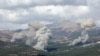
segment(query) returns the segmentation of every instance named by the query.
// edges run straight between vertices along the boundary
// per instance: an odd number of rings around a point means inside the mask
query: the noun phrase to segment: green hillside
[[[91,46],[87,47],[77,46],[73,46],[69,47],[65,44],[54,44],[48,47],[54,48],[54,47],[58,49],[45,53],[43,54],[46,54],[48,56],[100,56],[100,45]]]
[[[48,50],[48,52],[38,51],[29,46],[25,45],[12,43],[8,43],[0,42],[0,56],[12,56],[10,55],[15,56],[13,55],[20,56],[100,56],[100,45],[90,46],[86,47],[78,46],[67,46],[67,44],[63,44],[53,43],[49,43]]]
[[[0,42],[0,56],[38,56],[39,55],[37,50],[36,50],[29,46],[20,44],[12,43],[8,43]]]

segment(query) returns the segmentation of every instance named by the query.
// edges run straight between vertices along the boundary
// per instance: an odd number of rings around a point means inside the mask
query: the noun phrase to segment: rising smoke
[[[95,24],[95,23],[93,19],[89,19],[82,21],[78,23],[82,30],[80,38],[79,36],[78,39],[76,39],[68,45],[70,46],[73,45],[82,44],[86,43],[89,38],[89,36],[87,32],[89,31],[87,30],[89,30],[96,25]]]
[[[38,50],[41,50],[46,51],[47,45],[48,47],[48,42],[51,37],[51,33],[50,30],[46,29],[48,28],[44,26],[43,28],[39,29],[36,33],[36,39],[38,39],[38,41],[36,45],[32,47]]]
[[[32,47],[38,50],[42,50],[45,51],[45,48],[46,50],[48,43],[49,38],[50,40],[51,34],[50,30],[47,29],[47,27],[39,23],[30,23],[28,24],[29,26],[29,31],[25,31],[17,33],[14,34],[12,40],[11,38],[11,42],[15,42],[16,40],[21,39],[25,40],[25,44],[30,46],[34,46]],[[36,40],[37,38],[37,44],[36,42],[35,46],[32,44],[34,40]]]
[[[28,24],[29,26],[29,31],[25,31],[19,32],[14,34],[12,40],[11,38],[11,42],[15,42],[16,40],[20,40],[21,39],[25,40],[25,44],[30,45],[32,45],[32,43],[36,34],[36,31],[43,27],[43,25],[39,23],[36,22],[32,23],[34,22]]]

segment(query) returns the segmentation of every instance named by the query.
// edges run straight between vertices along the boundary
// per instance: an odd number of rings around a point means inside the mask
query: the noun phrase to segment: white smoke
[[[14,34],[12,40],[11,38],[11,42],[14,42],[19,39],[25,39],[25,44],[31,46],[36,49],[39,50],[46,51],[46,49],[48,45],[48,41],[51,37],[51,31],[47,29],[47,27],[39,23],[29,23],[29,31],[25,31],[17,33]],[[37,42],[34,46],[33,43],[32,45],[33,41],[37,40]]]
[[[87,32],[89,30],[93,27],[95,26],[95,24],[94,20],[90,19],[89,19],[82,21],[78,23],[82,29],[81,36],[77,39],[75,39],[72,43],[68,44],[71,46],[72,45],[76,45],[82,43],[82,44],[86,43],[89,38],[89,36]]]
[[[38,41],[36,45],[32,47],[38,50],[41,50],[46,51],[46,49],[48,45],[48,41],[51,37],[51,31],[49,30],[44,26],[43,28],[39,29],[36,33],[36,39],[38,39]]]
[[[32,44],[36,35],[36,33],[39,29],[43,27],[44,25],[41,24],[37,22],[32,23],[34,22],[28,24],[29,26],[29,30],[27,34],[25,34],[27,37],[26,43],[27,45],[31,45],[32,47]]]
[[[26,35],[26,32],[22,32],[18,33],[14,33],[13,38],[12,36],[11,42],[15,42],[17,40],[25,38],[26,37],[25,33]]]
[[[30,45],[32,45],[32,43],[34,39],[34,38],[36,35],[36,31],[44,26],[45,25],[43,25],[39,23],[33,22],[28,24],[29,26],[29,31],[24,31],[17,33],[14,34],[11,40],[11,42],[15,42],[17,40],[22,39],[26,39],[25,42],[25,44]]]

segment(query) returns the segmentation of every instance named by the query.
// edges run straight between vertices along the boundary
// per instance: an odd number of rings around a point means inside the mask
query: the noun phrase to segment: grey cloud
[[[23,8],[27,8],[37,6],[51,5],[71,5],[75,6],[80,5],[86,5],[86,3],[87,5],[86,0],[26,0],[26,2],[29,1],[29,3],[25,3],[25,1],[23,0],[22,1],[18,0],[13,0],[15,1],[11,0],[0,0],[0,8],[3,9],[10,9]]]
[[[0,21],[0,30],[9,30],[22,29],[27,29],[28,28],[27,24],[20,24],[8,23],[3,22],[2,24]]]
[[[89,17],[91,17],[98,20],[100,17],[100,0],[87,0],[88,8],[89,6],[90,10]]]
[[[2,18],[0,19],[4,19],[0,21],[3,22],[10,22],[14,23],[21,24],[28,22],[35,21],[47,21],[54,22],[61,19],[70,19],[74,17],[77,18],[75,17],[83,16],[84,13],[85,15],[86,11],[87,13],[88,7],[84,6],[39,6],[35,7],[26,9],[22,9],[10,10],[3,10],[6,11],[4,15],[3,16],[1,15]],[[85,10],[82,10],[84,9],[85,7]],[[83,8],[83,9],[79,9],[82,8]],[[13,12],[13,16],[12,14]],[[10,18],[9,16],[10,14]]]
[[[22,1],[18,0],[21,2],[17,2],[17,5],[15,1],[15,5],[11,3],[10,5],[7,1],[11,1],[9,0],[0,0],[0,22],[3,23],[9,23],[9,22],[13,24],[23,24],[28,23],[34,21],[45,21],[54,22],[62,19],[66,19],[70,20],[74,19],[76,20],[78,18],[86,18],[90,17],[99,20],[100,16],[99,17],[100,11],[99,12],[100,8],[100,0],[94,0],[96,1],[92,0],[52,0],[54,1],[50,0],[30,0],[31,2],[28,4],[27,4],[23,2],[24,0],[20,0]],[[84,10],[80,11],[81,10],[77,10],[77,7],[81,6],[83,5],[87,8],[89,8],[89,13],[84,13]],[[16,16],[15,17],[9,16],[11,17],[10,19],[8,15],[12,14],[13,12]],[[40,10],[40,11],[36,11],[37,9],[35,11],[34,8],[35,8],[38,7],[38,10]],[[60,9],[62,6],[64,9],[65,10]],[[64,6],[69,6],[65,8],[64,7]],[[43,7],[42,9],[40,8]],[[33,8],[33,9],[29,9],[32,8]],[[14,1],[16,0],[12,0]],[[27,1],[29,0],[26,0]],[[55,10],[52,10],[53,9]]]

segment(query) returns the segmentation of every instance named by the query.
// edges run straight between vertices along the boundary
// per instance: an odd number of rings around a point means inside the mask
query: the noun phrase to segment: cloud
[[[10,30],[23,29],[27,29],[28,27],[28,25],[26,24],[19,24],[7,23],[0,23],[0,30]]]
[[[89,17],[91,17],[98,20],[100,18],[99,13],[100,15],[100,0],[87,0],[88,8],[89,6],[90,10]]]
[[[18,0],[0,0],[0,22],[3,23],[19,24],[22,25],[20,24],[25,24],[30,22],[35,21],[47,23],[49,22],[50,23],[63,19],[72,20],[76,20],[76,18],[92,18],[98,20],[100,18],[99,13],[100,15],[100,1],[98,0],[20,0],[22,1]]]
[[[37,20],[41,21],[42,20],[46,21],[50,20],[48,21],[53,21],[61,19],[65,17],[66,19],[72,17],[70,16],[78,17],[83,15],[87,13],[88,13],[89,9],[87,6],[66,6],[68,5],[64,6],[55,6],[51,5],[49,6],[40,6],[32,7],[27,9],[23,9],[9,10],[0,9],[1,13],[0,11],[0,14],[2,21],[5,21],[17,23],[24,23],[29,22],[34,20],[37,21]]]
[[[2,9],[0,9],[0,19],[1,17],[0,22],[5,23],[3,22],[7,23],[11,23],[14,24],[12,23],[17,24],[25,24],[33,21],[50,22],[48,23],[53,22],[54,22],[61,19],[68,19],[74,17],[78,17],[82,16],[87,13],[88,13],[89,9],[87,6],[67,6],[69,5],[62,6],[58,5],[60,6],[48,5],[50,6],[39,6],[31,7],[26,9],[22,8],[14,10]]]
[[[20,0],[22,1],[18,0],[0,0],[0,8],[6,9],[10,9],[23,8],[27,8],[37,6],[52,5],[86,5],[86,0]]]

